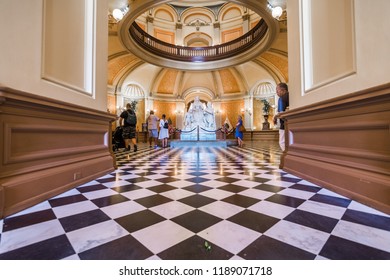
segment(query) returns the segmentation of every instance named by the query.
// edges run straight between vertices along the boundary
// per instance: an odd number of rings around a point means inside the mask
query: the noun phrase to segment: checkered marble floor
[[[154,149],[141,145],[137,153],[120,151],[116,155],[119,168],[112,173],[80,186],[31,208],[0,221],[0,259],[139,259],[197,259],[250,259],[284,260],[345,259],[390,259],[390,216],[382,213],[287,173],[279,169],[280,151],[275,143],[248,143],[244,148],[196,147]]]

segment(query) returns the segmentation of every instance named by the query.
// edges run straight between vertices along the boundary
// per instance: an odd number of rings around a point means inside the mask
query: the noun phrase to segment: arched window
[[[123,107],[125,107],[127,103],[134,104],[134,101],[136,105],[140,100],[144,99],[145,95],[143,90],[139,85],[133,84],[128,84],[122,94],[123,98]]]
[[[253,97],[257,99],[264,99],[274,97],[276,93],[276,86],[269,82],[262,82],[260,83],[254,87],[252,93]]]

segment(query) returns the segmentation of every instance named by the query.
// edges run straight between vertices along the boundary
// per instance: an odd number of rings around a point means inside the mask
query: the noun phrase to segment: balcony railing
[[[160,40],[150,35],[140,28],[136,22],[133,22],[129,29],[130,35],[133,39],[136,42],[146,50],[152,53],[162,57],[179,61],[190,62],[203,62],[214,61],[234,56],[247,50],[260,41],[266,35],[268,28],[266,22],[262,19],[257,25],[241,37],[220,45],[203,47],[189,47],[173,45]]]

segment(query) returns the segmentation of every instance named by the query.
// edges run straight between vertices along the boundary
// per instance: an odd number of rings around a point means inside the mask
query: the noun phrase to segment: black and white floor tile
[[[287,173],[279,169],[280,151],[275,143],[249,143],[244,148],[232,147],[194,147],[155,149],[140,145],[138,153],[119,151],[116,155],[119,168],[112,173],[80,186],[19,213],[0,220],[0,259],[42,259],[46,260],[67,259],[126,259],[183,260],[226,259],[306,260],[325,259],[348,260],[390,259],[390,216],[363,205]]]

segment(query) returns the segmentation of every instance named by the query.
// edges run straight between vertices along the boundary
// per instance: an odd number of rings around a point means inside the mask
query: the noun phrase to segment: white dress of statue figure
[[[214,110],[212,106],[211,102],[207,102],[207,105],[204,111],[204,123],[206,128],[210,130],[215,130],[216,126],[215,125],[215,119]]]
[[[198,96],[196,96],[194,100],[193,104],[191,104],[190,109],[192,112],[194,126],[201,126],[203,125],[204,111],[204,104],[200,101]]]
[[[191,130],[193,125],[194,120],[193,119],[192,109],[190,108],[186,114],[185,116],[184,123],[184,130],[187,131]]]

